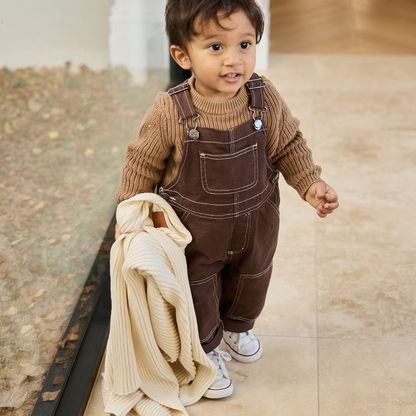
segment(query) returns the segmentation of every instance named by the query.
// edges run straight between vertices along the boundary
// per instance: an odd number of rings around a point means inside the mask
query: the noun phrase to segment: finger
[[[338,206],[338,203],[334,203],[330,204],[326,203],[328,204],[323,205],[320,207],[318,207],[317,211],[319,211],[324,214],[329,214],[333,212]]]
[[[324,213],[319,210],[317,210],[317,214],[320,218],[324,218],[328,215]]]
[[[325,195],[325,199],[326,199],[331,202],[334,201],[334,202],[338,200],[338,196],[336,192],[331,188],[330,188],[326,191]]]
[[[325,203],[323,206],[323,208],[327,209],[332,211],[339,207],[339,203],[337,201],[335,202],[329,203]]]
[[[315,192],[315,198],[316,200],[320,200],[324,198],[325,197],[326,189],[326,184],[323,182],[318,182],[316,183]]]
[[[334,211],[332,210],[324,209],[320,209],[318,210],[319,214],[317,215],[322,214],[324,216],[331,214]]]

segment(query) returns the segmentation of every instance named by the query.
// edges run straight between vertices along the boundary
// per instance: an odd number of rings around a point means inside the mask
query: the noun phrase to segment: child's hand
[[[319,217],[324,218],[339,206],[337,193],[328,185],[322,181],[321,182],[317,182],[311,185],[307,192],[305,196],[306,201],[317,210],[317,214]]]
[[[121,235],[122,234],[119,227],[118,223],[116,223],[115,228],[115,240],[117,240]]]
[[[168,228],[165,219],[163,212],[154,212],[152,215],[155,227],[164,227]],[[115,240],[117,240],[122,234],[119,227],[118,223],[116,223],[115,228]]]

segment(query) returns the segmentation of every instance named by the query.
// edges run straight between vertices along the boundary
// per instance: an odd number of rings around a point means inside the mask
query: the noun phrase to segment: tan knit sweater
[[[179,114],[171,97],[165,92],[160,92],[142,120],[136,140],[128,145],[120,184],[116,194],[116,202],[118,203],[139,193],[152,192],[155,186],[160,183],[166,187],[177,175],[182,158],[186,133],[185,126],[178,123]],[[284,101],[270,81],[263,77],[266,85],[264,89],[265,100],[268,110],[264,117],[268,132],[266,149],[268,157],[283,175],[288,184],[295,188],[303,198],[310,185],[320,180],[321,168],[314,164],[311,153],[299,129],[299,121],[293,117]],[[194,88],[195,77],[191,77],[189,81],[192,100],[199,115],[198,126],[223,130],[232,129],[252,118],[252,112],[248,110],[249,98],[246,88],[241,88],[235,97],[224,102],[216,102],[202,96]]]

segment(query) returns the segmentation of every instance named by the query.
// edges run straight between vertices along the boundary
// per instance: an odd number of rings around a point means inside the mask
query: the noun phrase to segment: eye
[[[209,46],[209,50],[210,49],[214,51],[218,51],[222,49],[222,46],[218,44],[214,44],[214,45]]]
[[[240,44],[241,49],[248,49],[250,46],[250,42],[244,42]]]

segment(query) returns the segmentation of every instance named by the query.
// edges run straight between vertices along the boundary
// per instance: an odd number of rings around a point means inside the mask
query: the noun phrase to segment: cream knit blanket
[[[118,204],[117,219],[122,235],[114,244],[111,250],[111,288],[112,308],[109,338],[106,351],[103,395],[106,412],[121,416],[127,415],[132,409],[141,416],[182,416],[188,414],[184,407],[198,401],[215,378],[216,369],[204,352],[200,344],[196,320],[187,275],[186,261],[184,251],[192,238],[189,232],[182,224],[169,204],[157,194],[146,193],[135,196]],[[152,212],[163,212],[169,228],[155,228],[151,218]]]

